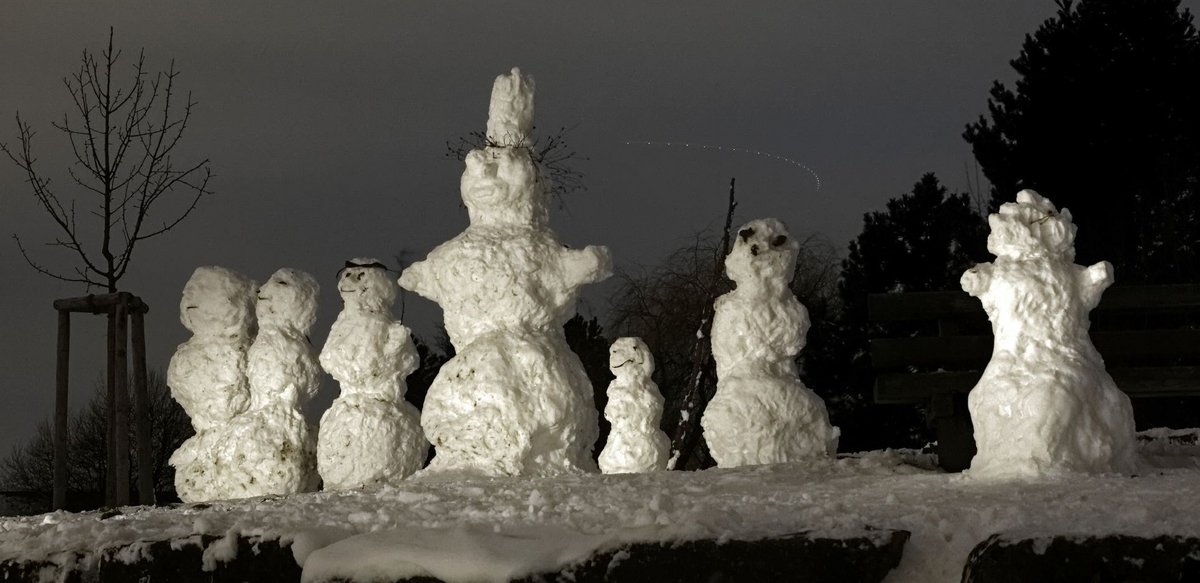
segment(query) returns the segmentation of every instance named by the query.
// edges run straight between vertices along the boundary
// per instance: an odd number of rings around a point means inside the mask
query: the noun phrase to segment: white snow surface
[[[1075,474],[1034,480],[980,481],[923,469],[912,452],[872,452],[839,459],[817,458],[798,463],[685,472],[607,475],[577,474],[548,478],[473,478],[456,481],[411,479],[392,486],[217,502],[173,508],[128,507],[106,519],[99,511],[0,519],[0,558],[88,564],[102,548],[135,545],[125,556],[136,556],[138,546],[167,538],[194,545],[201,534],[229,538],[231,534],[290,543],[307,577],[336,573],[351,579],[431,573],[450,581],[489,580],[475,575],[494,566],[511,576],[537,571],[562,558],[568,559],[624,541],[675,540],[704,537],[750,539],[805,531],[832,537],[861,536],[865,527],[911,531],[901,563],[888,582],[957,582],[970,550],[993,533],[1006,532],[1035,536],[1069,535],[1200,536],[1200,465],[1193,432],[1191,444],[1175,445],[1163,437],[1146,442],[1159,467],[1144,462],[1137,477]],[[212,559],[228,558],[229,545],[218,542]]]
[[[1114,383],[1089,337],[1089,311],[1097,305],[1104,290],[1113,282],[1112,266],[1105,261],[1086,268],[1073,264],[1075,228],[1068,210],[1057,211],[1051,202],[1030,190],[1022,190],[1014,203],[1007,203],[989,217],[988,249],[998,257],[994,263],[979,264],[962,275],[962,289],[980,299],[991,321],[995,338],[992,358],[968,399],[978,450],[968,475],[983,479],[1034,476],[1063,472],[1130,473],[1135,469],[1133,412],[1129,399]]]
[[[727,276],[737,284],[734,290],[716,299],[712,333],[712,349],[718,380],[716,393],[701,418],[705,440],[719,467],[789,462],[807,458],[832,456],[836,450],[839,431],[830,424],[824,401],[800,381],[794,358],[803,349],[810,322],[807,311],[787,287],[793,275],[800,246],[780,220],[771,218],[752,221],[741,227],[725,263]]]
[[[315,490],[317,486],[314,437],[303,413],[303,406],[319,389],[321,371],[315,352],[308,339],[309,331],[315,321],[319,286],[311,275],[297,269],[283,268],[276,271],[257,291],[256,312],[259,330],[248,352],[248,377],[251,397],[250,409],[232,419],[216,441],[217,457],[230,463],[222,485],[222,497],[246,497],[287,494]]]
[[[196,433],[171,455],[170,464],[176,468],[176,489],[183,500],[200,500],[229,497],[224,485],[228,482],[229,460],[221,458],[216,446],[229,422],[248,408],[250,397],[246,373],[247,355],[255,325],[254,282],[231,270],[217,266],[203,266],[196,269],[185,285],[180,302],[180,321],[194,335],[178,347],[169,364],[166,378],[171,394],[189,416]]]
[[[356,257],[339,275],[337,286],[345,304],[331,329],[320,356],[321,365],[340,383],[341,393],[322,417],[318,434],[317,465],[326,489],[354,488],[369,484],[402,479],[419,470],[425,461],[429,446],[420,427],[420,412],[403,398],[407,389],[404,378],[418,367],[418,357],[409,329],[393,317],[391,309],[399,288],[377,259]]]
[[[607,389],[607,404],[603,413],[612,426],[605,446],[598,458],[599,467],[603,473],[630,473],[666,470],[671,441],[659,427],[665,401],[651,377],[654,371],[654,361],[648,347],[639,337],[623,337],[614,341],[610,348],[610,370],[614,376]]]
[[[547,192],[528,151],[533,111],[533,80],[515,70],[496,79],[490,108],[488,130],[501,144],[470,152],[460,186],[471,223],[462,233],[431,251],[427,258],[406,268],[398,284],[442,305],[445,326],[458,354],[442,367],[425,399],[421,422],[426,436],[438,451],[427,472],[474,472],[490,475],[544,475],[597,470],[590,451],[599,430],[590,385],[579,359],[568,348],[561,326],[573,315],[581,286],[605,279],[612,273],[607,248],[592,246],[577,251],[565,247],[548,226],[549,204]]]

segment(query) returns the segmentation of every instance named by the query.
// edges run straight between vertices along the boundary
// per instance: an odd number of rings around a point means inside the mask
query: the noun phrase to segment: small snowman
[[[787,287],[794,273],[800,243],[790,236],[785,225],[777,219],[759,219],[742,226],[725,263],[727,275],[736,283],[736,289],[716,299],[712,334],[712,346],[718,381],[716,393],[701,418],[705,439],[719,467],[789,462],[835,454],[839,431],[830,424],[824,402],[800,381],[794,358],[804,346],[810,322],[807,311]]]
[[[249,409],[232,421],[217,446],[223,459],[231,460],[226,487],[229,497],[248,497],[270,495],[284,495],[314,490],[316,485],[314,445],[309,426],[303,415],[303,406],[318,391],[320,370],[316,356],[307,335],[316,318],[318,285],[312,276],[300,270],[284,268],[277,271],[258,289],[256,309],[259,331],[248,353],[248,377],[251,397]]]
[[[180,304],[180,321],[194,335],[178,347],[169,364],[166,378],[172,396],[189,416],[196,434],[184,442],[171,456],[169,462],[175,469],[175,486],[181,501],[192,502],[222,498],[227,466],[213,446],[221,437],[228,423],[247,408],[250,400],[246,376],[247,354],[255,324],[253,281],[226,268],[215,266],[204,266],[196,269],[184,287]]]
[[[1136,470],[1134,424],[1130,399],[1115,386],[1089,336],[1089,311],[1097,305],[1104,290],[1113,282],[1112,266],[1105,261],[1086,267],[1074,264],[1075,225],[1068,210],[1057,211],[1053,204],[1032,190],[1022,190],[1014,203],[1007,203],[987,219],[991,230],[986,246],[998,259],[967,270],[960,281],[964,290],[981,300],[992,324],[994,335],[993,356],[968,400],[978,451],[967,474],[974,478],[1033,477],[1071,472],[1098,473],[1130,473]]]
[[[671,441],[659,427],[665,401],[651,378],[654,368],[653,358],[644,342],[635,336],[616,339],[610,348],[610,370],[616,378],[608,386],[608,403],[604,412],[605,417],[611,424],[611,431],[606,444],[598,459],[600,470],[605,473],[641,473],[666,470]]]
[[[428,444],[420,426],[420,412],[404,399],[406,388],[405,377],[417,368],[418,358],[409,329],[393,318],[391,309],[399,290],[382,263],[372,258],[358,258],[347,262],[338,279],[338,288],[345,306],[333,325],[320,355],[321,365],[340,383],[341,393],[321,419],[317,452],[318,469],[327,490],[353,488],[403,479],[421,468],[427,458]]]

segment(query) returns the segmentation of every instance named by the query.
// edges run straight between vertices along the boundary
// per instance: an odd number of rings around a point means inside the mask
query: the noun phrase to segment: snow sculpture
[[[250,408],[233,420],[217,445],[221,457],[231,464],[223,487],[229,498],[292,494],[316,489],[314,443],[308,423],[303,414],[303,406],[318,391],[320,368],[307,335],[316,318],[318,284],[312,276],[300,270],[284,268],[277,271],[258,289],[256,309],[259,331],[249,350],[247,370],[250,392]]]
[[[169,463],[176,469],[175,482],[177,493],[184,502],[191,502],[229,497],[224,489],[228,465],[215,447],[228,423],[247,408],[250,399],[246,376],[247,354],[255,323],[253,281],[230,270],[215,266],[204,266],[196,269],[184,287],[180,304],[180,321],[194,335],[178,347],[169,364],[167,378],[171,394],[189,416],[196,434],[187,440],[170,456]]]
[[[572,314],[581,286],[605,279],[612,271],[607,248],[592,246],[576,251],[563,246],[548,225],[548,197],[529,153],[534,81],[516,69],[495,79],[487,129],[493,144],[468,154],[460,190],[471,221],[466,230],[405,270],[398,284],[442,305],[446,328],[458,354],[443,366],[428,393],[422,413],[422,427],[437,452],[427,472],[454,470],[492,475],[552,475],[597,469],[589,454],[598,432],[591,386],[579,360],[567,346],[562,327]]]
[[[978,452],[968,473],[973,477],[1033,476],[1071,471],[1132,473],[1135,464],[1133,416],[1129,398],[1116,387],[1088,336],[1089,314],[1113,279],[1112,266],[1105,261],[1086,268],[1073,264],[1076,228],[1067,209],[1057,212],[1053,204],[1032,190],[1018,192],[1016,203],[1007,203],[989,217],[988,249],[997,256],[996,262],[980,264],[964,273],[961,279],[962,288],[982,302],[992,324],[995,339],[992,358],[968,399]]]
[[[420,427],[420,412],[403,398],[406,391],[405,377],[417,368],[418,358],[409,329],[392,317],[391,308],[399,290],[383,264],[372,258],[358,258],[347,262],[338,279],[338,289],[344,301],[344,308],[333,325],[320,355],[321,365],[340,383],[341,393],[322,417],[318,435],[317,464],[326,490],[352,488],[402,479],[422,468],[428,452],[428,444]]]
[[[736,289],[716,299],[712,334],[712,346],[718,381],[716,393],[701,418],[705,439],[719,467],[788,462],[835,454],[839,432],[830,424],[824,402],[800,381],[794,359],[803,347],[810,322],[806,308],[795,298],[788,286],[794,272],[800,243],[789,235],[786,226],[778,219],[760,219],[748,223],[739,230],[734,246],[725,261],[726,273],[736,284]]]
[[[610,348],[610,369],[616,378],[610,384],[607,391],[608,403],[604,412],[605,417],[611,424],[611,432],[598,460],[601,471],[605,473],[639,473],[666,470],[670,446],[670,438],[659,428],[664,402],[656,384],[650,379],[654,369],[653,357],[641,338],[625,337],[616,340]]]

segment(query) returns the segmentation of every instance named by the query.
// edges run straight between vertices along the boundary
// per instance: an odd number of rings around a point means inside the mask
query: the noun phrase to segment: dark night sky
[[[391,261],[402,249],[417,259],[466,225],[457,190],[461,164],[444,158],[445,140],[483,128],[492,78],[515,65],[536,77],[538,127],[576,126],[569,143],[583,155],[588,191],[569,198],[552,220],[564,243],[610,245],[618,269],[656,262],[700,229],[720,226],[730,176],[738,177],[739,221],[777,215],[797,234],[821,234],[840,247],[858,233],[862,215],[908,189],[924,172],[935,171],[952,190],[966,190],[970,149],[960,137],[965,124],[983,112],[992,80],[1012,81],[1008,61],[1018,55],[1021,39],[1056,9],[1051,1],[915,0],[612,2],[241,2],[56,2],[8,0],[0,18],[0,140],[13,143],[15,110],[39,129],[40,164],[66,186],[64,141],[48,126],[70,106],[60,79],[76,69],[82,48],[100,49],[110,23],[129,58],[142,46],[156,68],[173,58],[199,103],[184,149],[191,158],[211,157],[215,193],[177,230],[139,248],[124,287],[147,301],[150,366],[163,368],[187,333],[178,322],[179,291],[195,266],[218,263],[262,280],[280,266],[298,267],[317,275],[325,289],[313,340],[319,348],[341,304],[331,283],[344,258],[366,255]],[[55,236],[15,167],[0,164],[0,323],[0,455],[53,411],[55,298],[83,295],[85,289],[41,277],[25,266],[8,234],[35,243]],[[76,405],[86,399],[101,371],[102,317],[76,316],[72,385]],[[821,188],[804,169],[765,157],[662,146],[628,145],[629,141],[685,141],[765,151],[793,159],[820,174]],[[421,334],[430,333],[440,314],[410,298],[407,321]],[[604,316],[606,287],[587,294],[587,309]],[[36,256],[52,266],[67,266],[70,258],[35,246]],[[334,396],[328,386],[317,407]]]

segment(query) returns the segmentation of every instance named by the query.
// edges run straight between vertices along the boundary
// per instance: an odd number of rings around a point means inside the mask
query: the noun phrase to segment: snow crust
[[[231,420],[215,444],[219,459],[230,460],[229,470],[221,486],[225,497],[245,497],[292,494],[317,489],[315,441],[303,412],[303,406],[319,389],[321,371],[315,352],[308,339],[308,334],[316,318],[319,285],[311,275],[297,269],[283,268],[277,271],[258,289],[256,308],[259,331],[248,352],[248,378],[251,398],[249,410]]]
[[[611,426],[607,442],[598,459],[600,470],[605,473],[634,473],[666,470],[671,441],[659,427],[665,401],[651,377],[654,371],[654,361],[648,347],[639,337],[625,337],[616,339],[610,348],[609,368],[615,377],[606,390],[608,399],[604,414]]]
[[[394,318],[391,310],[398,293],[397,286],[381,263],[374,258],[356,258],[347,262],[347,266],[339,275],[337,287],[345,304],[331,329],[320,355],[321,365],[340,383],[341,393],[321,418],[317,451],[318,468],[326,489],[353,488],[405,478],[420,469],[426,459],[429,445],[420,427],[420,412],[403,398],[406,392],[405,377],[418,367],[418,356],[408,328]]]
[[[590,451],[599,431],[589,383],[580,361],[568,348],[561,326],[573,315],[581,286],[605,279],[612,273],[608,249],[594,245],[578,251],[563,246],[548,225],[549,203],[547,192],[530,156],[534,81],[515,69],[495,81],[487,131],[494,144],[468,154],[460,188],[471,223],[462,233],[434,249],[427,258],[408,267],[399,280],[400,286],[441,304],[447,331],[458,355],[445,364],[428,392],[422,413],[422,428],[438,453],[426,472],[476,472],[488,475],[546,475],[597,470]]]
[[[518,562],[529,572],[543,565],[549,549],[560,548],[575,554],[586,543],[601,549],[620,542],[706,538],[750,539],[808,531],[820,536],[861,536],[865,527],[908,530],[913,533],[891,582],[949,583],[958,581],[970,550],[993,534],[1005,532],[1036,536],[1067,535],[1200,536],[1200,462],[1193,442],[1172,447],[1162,440],[1154,440],[1154,461],[1177,458],[1160,466],[1143,463],[1138,476],[1068,474],[1025,481],[983,481],[925,469],[912,452],[874,452],[838,459],[818,458],[800,463],[681,472],[608,475],[574,474],[550,478],[474,478],[457,481],[413,480],[362,490],[309,493],[280,498],[251,498],[169,508],[125,507],[120,514],[56,512],[38,516],[0,519],[0,559],[44,560],[54,564],[92,564],[102,549],[164,538],[199,545],[199,534],[229,538],[230,534],[290,543],[306,574],[338,572],[355,581],[383,572],[412,573],[413,565],[434,573],[450,554],[469,564],[497,554],[499,539],[529,539],[503,548],[508,566]],[[220,559],[222,546],[211,554]]]
[[[1005,479],[1068,472],[1105,473],[1132,473],[1135,469],[1133,413],[1129,399],[1114,383],[1089,337],[1089,313],[1114,279],[1111,265],[1104,261],[1086,268],[1073,264],[1076,228],[1067,209],[1058,212],[1051,202],[1030,190],[1022,190],[1014,203],[1007,203],[989,217],[988,249],[998,257],[994,263],[983,263],[965,272],[960,281],[964,290],[980,299],[992,324],[995,339],[992,358],[968,399],[978,451],[968,472],[972,478]]]
[[[189,416],[197,435],[187,439],[168,461],[176,470],[175,484],[181,500],[192,501],[229,497],[233,493],[225,488],[232,462],[217,446],[228,423],[250,405],[250,394],[246,375],[248,351],[255,327],[254,282],[231,270],[216,266],[203,266],[196,269],[185,285],[180,304],[180,321],[194,335],[178,347],[169,364],[166,378],[171,394]]]
[[[752,221],[742,226],[725,263],[727,276],[736,283],[736,289],[716,299],[712,333],[712,347],[718,380],[716,393],[700,419],[706,442],[719,467],[776,463],[831,456],[836,450],[839,431],[830,424],[824,402],[800,381],[794,358],[803,349],[810,322],[806,309],[787,287],[793,276],[800,243],[791,237],[781,220],[768,218]]]

